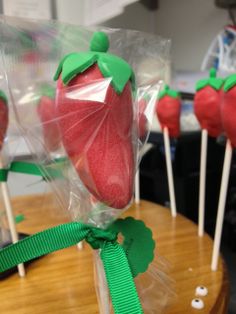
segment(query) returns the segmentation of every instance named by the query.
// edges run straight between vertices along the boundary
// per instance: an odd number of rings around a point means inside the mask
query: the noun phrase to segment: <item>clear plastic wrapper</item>
[[[169,52],[169,41],[156,36],[128,30],[101,29],[107,32],[110,42],[109,53],[124,59],[133,69],[136,79],[137,88],[132,87],[132,80],[127,80],[123,91],[119,95],[115,92],[112,77],[108,75],[104,78],[95,61],[88,70],[64,86],[59,77],[55,107],[51,106],[57,113],[53,119],[49,112],[48,98],[53,99],[53,91],[49,97],[45,87],[49,85],[52,90],[57,88],[52,79],[63,56],[74,51],[84,52],[89,50],[89,46],[94,30],[55,22],[46,22],[36,23],[13,18],[2,17],[1,33],[3,40],[1,44],[2,61],[17,119],[21,130],[34,154],[46,173],[48,178],[52,179],[52,169],[60,169],[65,184],[56,194],[62,202],[64,207],[71,211],[73,219],[81,220],[99,225],[105,225],[109,223],[121,213],[120,209],[125,209],[131,201],[133,189],[133,179],[138,159],[138,153],[144,144],[152,121],[156,99],[161,85],[161,79],[164,75]],[[157,78],[148,75],[149,70],[139,66],[147,60],[159,63],[159,73]],[[144,134],[138,138],[138,120],[141,115],[144,122]],[[145,98],[145,104],[140,113],[137,104]],[[118,156],[116,161],[112,165],[110,155]],[[103,172],[105,182],[98,182],[103,175],[94,172]],[[52,132],[52,123],[56,133],[59,125],[60,135]],[[52,137],[54,143],[50,147],[48,143]],[[42,102],[46,102],[45,109],[42,108]],[[113,171],[117,165],[117,174]],[[121,203],[117,201],[119,193]],[[111,192],[113,188],[120,191]],[[124,113],[120,108],[126,109]]]
[[[4,247],[7,244],[11,243],[11,239],[10,234],[6,225],[6,215],[3,202],[1,200],[0,205],[0,248]]]
[[[3,66],[2,68],[1,59],[0,62],[0,69],[1,67],[0,74],[0,126],[1,124],[0,131],[0,168],[7,167],[10,163],[13,157],[9,152],[9,147],[11,139],[12,138],[8,135],[12,132],[11,131],[9,127],[9,122],[11,114],[11,110],[9,104],[8,90],[5,77],[4,75],[4,71],[2,71]]]
[[[90,29],[54,22],[34,22],[11,18],[1,17],[1,35],[3,40],[0,44],[3,65],[17,121],[21,131],[42,168],[63,208],[69,211],[73,220],[79,221],[104,228],[113,222],[132,203],[134,176],[139,160],[139,155],[147,138],[153,118],[157,96],[164,77],[169,54],[169,41],[156,36],[135,31],[115,29]],[[150,66],[153,62],[158,69],[158,75],[150,75]],[[104,274],[100,273],[99,284],[104,280]],[[94,36],[94,31],[99,31],[99,37]],[[52,82],[53,74],[57,82]],[[156,281],[155,274],[150,276]],[[141,66],[148,63],[149,67]]]
[[[159,314],[163,313],[176,301],[177,297],[175,290],[175,282],[171,278],[169,274],[171,269],[169,262],[158,255],[158,259],[151,263],[148,269],[145,273],[139,275],[135,278],[135,282],[137,289],[139,297],[141,301],[144,313],[153,314]],[[103,266],[99,255],[99,251],[96,251],[94,254],[95,263],[94,264],[95,285],[98,301],[100,313],[107,314],[114,313],[112,307],[111,300],[110,302],[109,292],[105,278]]]
[[[11,146],[14,151],[15,149],[15,142],[13,137],[11,136],[12,130],[9,126],[12,115],[12,108],[9,104],[9,97],[6,79],[3,69],[2,60],[0,60],[0,169],[7,168],[9,167],[13,158],[13,154],[10,153],[9,147]],[[1,186],[5,184],[0,183],[0,190],[1,188],[0,195],[0,247],[3,247],[7,245],[12,242],[12,238],[9,231],[9,226],[7,220],[6,209],[6,205],[4,195],[4,188]]]

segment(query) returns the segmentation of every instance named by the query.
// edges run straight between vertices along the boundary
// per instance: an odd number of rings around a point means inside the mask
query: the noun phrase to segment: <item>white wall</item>
[[[103,25],[116,28],[125,28],[138,30],[148,32],[153,32],[156,28],[157,15],[157,11],[150,11],[144,7],[141,3],[138,2],[128,6],[124,8],[124,13],[110,20],[105,23],[103,23]]]
[[[40,177],[36,176],[14,173],[10,173],[8,179],[8,184],[11,196],[16,196],[26,194],[38,194],[45,193],[50,191],[50,187],[48,183],[44,181]]]
[[[73,24],[83,24],[83,9],[82,11],[83,5],[83,1],[85,0],[56,0],[56,6],[57,16],[59,20],[65,22]]]
[[[124,13],[102,24],[111,27],[135,29],[158,34],[172,39],[172,57],[175,69],[188,70],[199,70],[204,56],[212,40],[218,32],[228,21],[228,16],[227,11],[216,7],[213,0],[159,0],[159,9],[152,12],[146,9],[142,4],[138,2],[126,7]],[[85,0],[57,0],[57,4],[58,18],[63,21],[75,24],[79,24],[83,23],[83,18],[81,15],[81,8]]]
[[[188,70],[199,70],[205,53],[210,44],[211,40],[215,37],[218,32],[228,21],[228,16],[225,10],[217,8],[214,4],[214,0],[159,0],[159,9],[153,13],[144,8],[142,4],[136,3],[126,8],[124,14],[111,20],[106,23],[107,26],[114,27],[128,28],[142,30],[149,32],[153,32],[172,39],[172,57],[175,69]]]
[[[207,50],[212,40],[223,26],[227,23],[227,13],[225,10],[217,8],[214,4],[214,0],[160,0],[160,8],[157,14],[157,20],[156,31],[165,36],[172,38],[173,42],[173,58],[176,69],[193,70],[197,70],[199,69],[205,53]]]

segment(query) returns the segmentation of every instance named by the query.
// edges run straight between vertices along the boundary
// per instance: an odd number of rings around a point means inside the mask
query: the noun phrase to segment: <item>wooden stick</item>
[[[16,230],[16,226],[13,212],[10,199],[8,186],[6,182],[1,182],[1,187],[3,198],[4,203],[6,211],[7,218],[9,226],[12,242],[14,243],[18,242],[18,234]],[[20,264],[16,267],[18,268],[18,272],[20,277],[24,277],[25,275],[25,269],[23,264]],[[3,169],[3,163],[0,155],[0,169]]]
[[[13,211],[12,209],[10,200],[8,187],[6,182],[1,182],[1,188],[4,202],[7,216],[8,223],[13,244],[14,243],[18,242],[18,236],[15,223]],[[20,264],[16,267],[18,267],[18,272],[21,278],[25,276],[25,272],[24,265],[22,264]]]
[[[207,130],[203,129],[201,135],[201,148],[200,167],[200,171],[199,192],[199,206],[198,227],[198,236],[202,237],[204,235],[204,231],[205,211],[205,196],[206,176],[207,155],[207,153],[208,135]]]
[[[229,140],[227,140],[226,148],[225,153],[223,169],[221,184],[219,200],[218,206],[217,217],[215,232],[212,259],[211,267],[212,271],[216,271],[218,266],[218,260],[220,249],[220,245],[221,241],[223,224],[224,218],[225,206],[227,194],[228,186],[230,171],[232,156],[232,148]]]
[[[164,143],[166,160],[167,170],[168,184],[170,197],[170,201],[171,211],[172,217],[176,217],[177,213],[176,212],[176,204],[175,197],[174,184],[172,167],[171,158],[170,142],[169,137],[169,133],[167,128],[165,127],[163,131],[164,137]]]
[[[140,172],[138,167],[135,177],[135,202],[136,204],[140,204]]]

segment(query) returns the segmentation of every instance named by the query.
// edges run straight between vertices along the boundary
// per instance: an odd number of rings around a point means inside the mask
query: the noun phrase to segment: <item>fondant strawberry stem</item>
[[[216,73],[217,75],[216,70],[215,68],[211,68],[209,71],[209,77],[212,78],[216,78]]]
[[[209,78],[205,79],[199,80],[196,85],[196,91],[198,91],[208,86],[209,86],[216,90],[216,91],[220,90],[224,82],[225,81],[221,78],[217,78],[216,75],[216,70],[215,68],[211,68],[209,71]]]

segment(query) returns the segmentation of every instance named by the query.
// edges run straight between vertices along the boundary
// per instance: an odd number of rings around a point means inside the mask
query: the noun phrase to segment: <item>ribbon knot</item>
[[[51,228],[25,238],[18,242],[0,250],[0,273],[19,264],[44,255],[76,244],[84,239],[95,249],[101,248],[100,256],[103,263],[105,273],[110,294],[114,309],[114,314],[144,314],[140,303],[127,256],[122,246],[116,242],[117,236],[117,232],[110,230],[104,230],[84,224],[80,222],[71,222]]]
[[[90,227],[90,232],[89,230],[88,234],[85,239],[90,245],[93,249],[96,249],[103,248],[105,243],[109,242],[113,243],[116,242],[117,238],[117,233],[113,231],[109,230],[105,230],[94,227]]]

